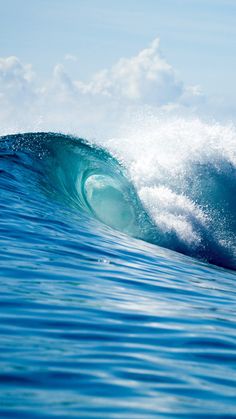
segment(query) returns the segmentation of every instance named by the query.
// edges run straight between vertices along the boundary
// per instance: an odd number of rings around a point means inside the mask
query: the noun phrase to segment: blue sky
[[[70,64],[70,72],[79,73],[80,77],[85,78],[99,69],[109,66],[121,57],[133,55],[143,48],[155,38],[159,36],[161,40],[161,47],[165,56],[185,82],[200,84],[207,93],[211,94],[215,93],[225,95],[233,99],[235,91],[231,88],[234,82],[236,63],[236,2],[227,0],[123,0],[6,0],[0,0],[0,56],[17,55],[22,61],[32,63],[41,75],[46,76],[54,64],[61,61],[65,54],[69,53],[77,56],[79,61],[76,66]]]
[[[84,96],[86,91],[95,94],[98,90],[103,96],[114,95],[114,89],[118,75],[125,70],[114,68],[121,58],[138,57],[139,52],[149,47],[154,39],[160,38],[160,49],[152,56],[160,60],[162,55],[174,74],[156,74],[155,87],[161,86],[160,76],[163,82],[162,89],[173,87],[171,98],[176,95],[178,90],[181,104],[187,101],[186,94],[189,86],[199,86],[210,104],[224,110],[231,117],[235,112],[236,23],[236,0],[230,0],[98,0],[0,0],[0,56],[3,60],[0,64],[0,97],[4,98],[3,107],[8,107],[8,116],[12,108],[13,96],[22,102],[29,101],[29,97],[34,98],[37,91],[48,91],[48,85],[34,88],[26,64],[31,64],[37,80],[41,83],[49,79],[53,73],[64,93],[63,101],[68,100],[68,95],[73,95],[76,88]],[[150,104],[147,91],[151,92],[152,86],[134,86],[135,95]],[[108,69],[105,81],[103,76],[103,89],[97,81],[92,87],[88,84],[101,69]],[[119,96],[129,83],[129,77],[119,79],[120,85]],[[5,59],[10,56],[16,56],[19,62],[6,63]],[[145,64],[141,69],[140,84],[146,77],[142,74]],[[131,69],[133,64],[129,62],[127,67]],[[27,93],[23,99],[22,90]],[[105,88],[110,83],[110,91]],[[21,91],[19,94],[19,84],[21,84]],[[58,62],[64,66],[58,67]],[[86,84],[81,85],[79,80]],[[181,82],[176,82],[175,77]]]

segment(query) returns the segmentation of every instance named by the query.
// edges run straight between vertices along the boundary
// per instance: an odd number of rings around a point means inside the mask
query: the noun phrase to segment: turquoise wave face
[[[24,153],[24,159],[30,156],[32,167],[38,170],[41,187],[50,198],[56,199],[73,207],[109,226],[132,236],[144,239],[155,227],[143,208],[134,188],[127,178],[124,168],[105,150],[89,145],[85,140],[59,134],[47,133],[29,133],[4,137],[5,146],[19,153]]]
[[[144,210],[132,184],[128,181],[124,170],[114,158],[104,150],[91,146],[83,140],[66,137],[51,135],[47,145],[47,155],[44,161],[50,186],[58,190],[57,198],[65,200],[69,204],[74,206],[103,223],[118,230],[135,237],[143,238],[144,231],[150,230],[151,226],[151,222]]]
[[[47,197],[78,209],[78,213],[82,211],[87,216],[92,217],[108,226],[134,237],[222,266],[235,269],[236,265],[234,252],[236,224],[235,216],[236,204],[236,176],[235,169],[222,158],[217,167],[212,165],[194,164],[189,168],[189,172],[181,179],[168,178],[162,183],[163,189],[167,186],[178,192],[178,196],[190,198],[198,210],[197,213],[190,210],[184,199],[178,201],[174,199],[171,204],[178,211],[180,222],[182,214],[188,211],[192,230],[198,240],[194,241],[189,241],[178,235],[174,229],[167,230],[155,221],[143,206],[135,187],[129,179],[125,168],[105,150],[91,145],[84,140],[65,135],[49,133],[29,133],[2,137],[1,144],[8,150],[14,151],[17,156],[19,166],[27,165],[32,171],[36,171],[41,189],[43,189]],[[27,189],[27,179],[25,185]]]

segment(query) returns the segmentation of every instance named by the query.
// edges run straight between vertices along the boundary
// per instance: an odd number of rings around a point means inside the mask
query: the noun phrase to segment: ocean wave
[[[232,269],[236,269],[236,222],[235,218],[236,200],[236,180],[235,151],[231,144],[235,139],[232,130],[227,132],[220,126],[213,128],[197,122],[185,123],[176,120],[158,126],[149,124],[149,130],[142,140],[137,134],[134,142],[134,133],[127,138],[103,141],[103,148],[98,141],[92,143],[72,136],[52,133],[30,133],[10,135],[1,137],[1,157],[18,166],[18,182],[25,182],[24,188],[28,188],[30,173],[35,173],[39,180],[39,186],[48,198],[76,208],[89,216],[113,228],[132,236],[203,260],[218,265]],[[30,190],[31,194],[37,195],[37,191]],[[222,136],[224,141],[216,141]],[[191,134],[190,141],[185,140]],[[10,167],[7,176],[11,174]]]

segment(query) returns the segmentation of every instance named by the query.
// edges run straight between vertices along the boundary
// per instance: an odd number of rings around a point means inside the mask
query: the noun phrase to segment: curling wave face
[[[48,199],[55,199],[75,208],[80,212],[126,234],[203,260],[220,266],[236,269],[235,246],[236,220],[235,216],[236,204],[236,167],[228,157],[219,153],[211,160],[185,159],[185,165],[178,165],[181,156],[176,156],[176,162],[169,157],[168,165],[160,161],[152,161],[155,179],[150,171],[147,179],[141,177],[145,174],[138,158],[133,161],[122,159],[122,165],[118,161],[120,156],[110,144],[106,144],[117,159],[103,148],[92,145],[81,139],[60,134],[46,133],[29,133],[2,137],[1,142],[2,150],[8,155],[8,159],[17,159],[17,164],[37,174],[40,186],[44,191]],[[140,157],[145,160],[151,157],[144,154]]]

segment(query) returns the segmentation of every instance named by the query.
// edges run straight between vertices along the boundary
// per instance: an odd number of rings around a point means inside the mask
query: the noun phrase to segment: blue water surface
[[[90,148],[85,144],[59,136],[52,138],[49,134],[9,137],[1,138],[0,168],[1,208],[0,228],[1,232],[0,316],[0,418],[7,418],[143,418],[236,418],[236,311],[235,270],[209,264],[201,260],[155,245],[152,223],[143,209],[135,192],[115,160],[104,151]],[[113,212],[116,222],[110,219]]]

